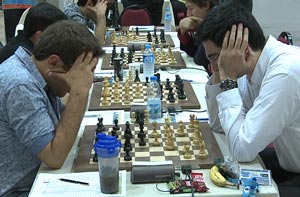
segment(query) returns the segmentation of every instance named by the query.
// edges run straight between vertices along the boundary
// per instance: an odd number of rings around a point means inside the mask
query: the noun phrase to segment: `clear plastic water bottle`
[[[151,45],[146,43],[144,52],[143,57],[143,75],[145,80],[147,76],[149,78],[154,75],[155,65],[155,60],[153,52],[151,50]]]
[[[170,7],[166,7],[165,9],[164,22],[164,26],[165,32],[171,32],[172,28],[172,14],[170,10]]]
[[[151,76],[150,79],[150,83],[148,83],[147,92],[147,106],[149,113],[149,119],[152,120],[158,119],[161,118],[162,113],[161,100],[161,92],[159,83],[157,81],[157,77],[155,76]]]

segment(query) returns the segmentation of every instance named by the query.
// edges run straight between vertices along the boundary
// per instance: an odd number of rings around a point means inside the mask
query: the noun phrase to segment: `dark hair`
[[[42,34],[40,38],[34,47],[33,54],[36,59],[40,61],[45,59],[54,54],[58,55],[67,67],[71,67],[74,62],[78,56],[85,52],[93,51],[93,57],[97,57],[101,55],[103,51],[102,51],[97,39],[84,25],[72,20],[64,20],[55,23],[48,27]]]
[[[264,35],[263,31],[258,23],[252,14],[243,6],[232,2],[223,3],[211,10],[199,28],[198,35],[201,42],[209,40],[213,42],[218,46],[221,47],[223,42],[224,37],[226,32],[231,29],[232,25],[241,23],[245,27],[249,28],[249,43],[250,47],[254,50],[263,49],[266,39]]]
[[[213,8],[216,4],[217,6],[218,0],[185,0],[191,2],[192,2],[196,4],[200,7],[206,6],[208,2],[210,8]]]
[[[60,20],[64,20],[68,17],[58,8],[51,4],[44,2],[42,2],[30,8],[26,16],[24,23],[24,27],[23,32],[25,36],[30,37],[36,33],[38,31],[43,31],[50,25]]]
[[[78,0],[77,3],[77,5],[82,7],[85,6],[88,0]],[[95,6],[98,0],[92,0],[93,5]]]

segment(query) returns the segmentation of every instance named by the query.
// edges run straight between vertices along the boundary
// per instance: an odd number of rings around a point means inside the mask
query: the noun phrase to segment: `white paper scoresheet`
[[[29,195],[31,197],[78,197],[87,196],[91,197],[106,196],[126,196],[126,171],[119,171],[119,192],[116,194],[105,194],[101,193],[100,189],[99,176],[99,172],[92,172],[74,173],[58,174],[40,173],[35,181],[33,186]],[[62,178],[84,182],[90,183],[87,185],[65,182],[58,179]]]

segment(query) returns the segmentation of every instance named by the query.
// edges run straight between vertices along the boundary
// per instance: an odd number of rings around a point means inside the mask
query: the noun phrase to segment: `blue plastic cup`
[[[94,144],[94,149],[98,156],[98,164],[99,170],[100,184],[101,192],[107,194],[112,194],[118,192],[119,188],[119,153],[121,145],[120,141],[118,140],[113,136],[107,136],[102,134],[98,136],[98,141]]]

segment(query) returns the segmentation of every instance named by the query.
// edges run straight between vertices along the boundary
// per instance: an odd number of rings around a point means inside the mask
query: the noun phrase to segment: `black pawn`
[[[93,162],[98,162],[98,157],[96,152],[93,157]]]
[[[116,119],[118,118],[114,119],[114,123],[113,130],[120,130],[120,126],[118,124],[118,119]]]
[[[169,78],[167,78],[166,81],[165,89],[168,90],[171,88],[171,84]]]
[[[135,28],[136,32],[137,37],[139,34],[139,28],[137,27]]]
[[[125,152],[124,160],[127,161],[131,161],[132,159],[131,155],[130,154],[130,150],[128,149],[126,149]]]

